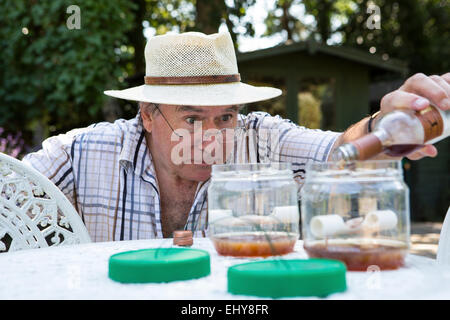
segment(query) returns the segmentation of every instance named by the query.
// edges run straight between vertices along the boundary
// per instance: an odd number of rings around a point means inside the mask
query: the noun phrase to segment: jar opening
[[[251,174],[274,175],[278,175],[282,173],[292,174],[291,163],[283,163],[274,162],[270,163],[248,163],[232,164],[228,164],[212,165],[212,175],[230,174],[234,173],[239,174]]]
[[[343,162],[345,161],[329,162],[320,162],[308,163],[306,167],[306,177],[325,177],[330,178],[353,177],[361,177],[376,176],[380,177],[385,176],[390,176],[401,177],[403,173],[401,161],[399,160],[366,160],[364,161],[351,161]]]

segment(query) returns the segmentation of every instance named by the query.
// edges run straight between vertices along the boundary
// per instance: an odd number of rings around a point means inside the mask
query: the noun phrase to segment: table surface
[[[256,259],[224,257],[217,254],[210,240],[206,238],[195,238],[193,248],[208,250],[211,256],[211,275],[198,279],[155,284],[121,284],[108,278],[108,259],[113,254],[130,250],[172,246],[172,239],[143,240],[91,243],[79,245],[27,250],[0,254],[0,299],[119,299],[202,300],[261,299],[256,297],[231,294],[227,292],[227,268],[233,265],[263,258]],[[450,268],[438,265],[434,259],[409,254],[406,259],[405,267],[391,271],[347,272],[347,291],[330,295],[326,299],[450,299]],[[281,257],[281,259],[299,259],[307,258],[302,241],[298,241],[293,252]],[[305,299],[303,296],[295,299]],[[306,299],[317,299],[313,297]]]

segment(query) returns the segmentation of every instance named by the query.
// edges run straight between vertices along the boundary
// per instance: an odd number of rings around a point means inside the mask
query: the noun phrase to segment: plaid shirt
[[[66,195],[82,218],[93,241],[130,240],[162,237],[161,210],[158,185],[151,155],[147,147],[140,112],[131,120],[120,119],[113,123],[101,122],[82,129],[74,129],[65,134],[47,138],[42,145],[42,149],[37,152],[26,155],[23,160],[49,178]],[[262,112],[254,112],[241,117],[240,124],[256,133],[241,141],[234,153],[234,157],[229,162],[239,163],[258,162],[290,162],[300,189],[304,178],[305,166],[308,161],[326,161],[332,146],[339,134],[335,132],[308,129],[296,125],[291,121]],[[198,184],[194,200],[184,229],[193,231],[195,236],[207,236],[207,190],[210,180]],[[262,129],[278,130],[279,138],[277,145]]]

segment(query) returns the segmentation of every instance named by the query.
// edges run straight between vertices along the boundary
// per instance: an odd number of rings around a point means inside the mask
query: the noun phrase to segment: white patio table
[[[227,292],[227,268],[232,265],[258,259],[242,259],[219,256],[208,238],[195,238],[193,248],[206,249],[211,255],[211,275],[199,279],[155,284],[121,284],[108,278],[108,260],[111,255],[120,252],[139,249],[172,246],[172,239],[143,240],[91,243],[78,245],[26,250],[0,254],[0,300],[9,299],[145,299],[172,300],[205,300],[260,299],[256,297],[231,294]],[[347,291],[330,295],[325,299],[450,299],[450,269],[439,265],[432,259],[408,254],[405,267],[392,271],[347,272]],[[294,252],[283,256],[282,259],[290,259],[307,258],[302,242],[298,240]],[[313,297],[306,299],[317,299]]]

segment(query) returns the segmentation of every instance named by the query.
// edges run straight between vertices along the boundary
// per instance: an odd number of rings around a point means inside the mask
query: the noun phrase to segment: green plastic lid
[[[316,296],[323,297],[336,292],[341,292],[346,290],[346,268],[344,263],[336,260],[323,259],[317,258],[318,259],[294,260],[265,260],[247,263],[231,266],[228,270],[228,292],[235,294],[277,298],[284,297],[307,296]]]
[[[112,255],[109,260],[109,277],[113,280],[124,283],[135,283],[166,282],[199,278],[210,274],[210,257],[208,252],[203,250],[188,248],[161,248],[137,250],[124,252]]]

